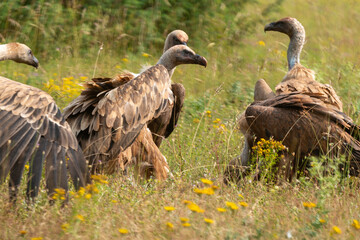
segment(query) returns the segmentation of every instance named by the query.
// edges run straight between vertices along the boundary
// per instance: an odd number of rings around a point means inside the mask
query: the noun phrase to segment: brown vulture
[[[206,59],[198,55],[188,47],[184,45],[176,45],[165,52],[156,65],[148,69],[126,83],[112,89],[112,90],[99,93],[96,96],[86,97],[91,95],[92,88],[86,88],[81,95],[69,104],[64,110],[65,117],[71,126],[81,146],[93,172],[97,172],[106,169],[106,164],[116,162],[120,153],[126,150],[135,140],[143,129],[152,120],[157,118],[174,104],[174,96],[171,90],[171,73],[176,66],[182,64],[195,64],[206,66],[207,64]],[[102,85],[101,81],[97,83],[93,82],[87,84]]]
[[[67,191],[68,187],[67,167],[69,170],[76,189],[85,184],[89,177],[87,174],[87,165],[76,138],[73,133],[69,125],[64,119],[59,109],[51,96],[37,88],[13,81],[4,77],[0,77],[0,180],[2,183],[10,172],[9,186],[10,196],[10,200],[15,200],[25,166],[29,162],[29,170],[26,194],[28,198],[33,198],[37,196],[42,175],[43,165],[45,161],[45,172],[46,186],[50,194],[53,193],[55,188],[61,188]],[[16,62],[27,64],[38,68],[38,61],[26,45],[18,43],[10,43],[8,44],[0,45],[0,60],[12,60]]]
[[[275,87],[276,95],[294,92],[311,93],[320,94],[324,103],[326,106],[335,110],[342,111],[342,103],[335,91],[330,85],[320,83],[315,80],[315,72],[300,65],[300,56],[305,40],[305,30],[301,23],[297,19],[288,17],[266,25],[264,31],[276,31],[289,35],[290,41],[287,52],[288,70],[289,70],[281,82]],[[230,165],[242,165],[247,165],[254,139],[254,137],[250,130],[245,117],[245,113],[242,113],[239,118],[238,123],[238,127],[245,137],[244,147],[240,157],[232,161]],[[255,90],[261,86],[259,85],[265,85],[270,89],[264,80],[260,79],[257,83]],[[269,92],[266,96],[267,98],[275,96],[275,94]],[[265,100],[260,98],[255,100]]]
[[[341,154],[346,154],[350,160],[347,166],[351,176],[360,176],[360,144],[359,140],[360,134],[359,127],[353,123],[352,119],[343,113],[327,106],[324,102],[327,96],[317,93],[310,93],[306,94],[295,92],[296,93],[282,94],[267,100],[255,102],[246,109],[245,116],[250,129],[259,140],[261,138],[268,139],[273,136],[274,140],[281,141],[288,149],[289,155],[285,161],[286,177],[290,180],[296,175],[297,171],[305,169],[307,164],[303,159],[310,155],[318,156],[324,155],[330,158],[339,156]],[[341,166],[342,171],[345,166]]]

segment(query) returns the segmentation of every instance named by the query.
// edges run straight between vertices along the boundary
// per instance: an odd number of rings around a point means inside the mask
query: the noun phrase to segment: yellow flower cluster
[[[205,210],[200,208],[197,204],[193,203],[191,203],[186,206],[193,212],[201,213],[205,212]]]
[[[267,155],[273,152],[277,153],[278,152],[286,149],[286,147],[279,141],[274,140],[272,139],[266,140],[263,138],[261,138],[260,141],[257,142],[256,146],[252,147],[253,150],[259,155]]]
[[[360,225],[359,221],[358,221],[354,219],[353,220],[352,226],[356,229],[360,229]]]
[[[192,190],[196,193],[202,195],[200,194],[208,195],[212,195],[216,192],[214,190],[219,188],[216,186],[212,184],[214,183],[210,180],[203,178],[202,177],[201,182],[207,185],[210,185],[210,187],[202,188],[204,189],[195,188]]]
[[[238,205],[237,207],[236,203],[227,201],[225,203],[227,207],[228,207],[232,210],[237,210],[238,209]]]
[[[68,77],[66,77],[62,78],[57,81],[55,79],[51,78],[48,82],[44,84],[43,89],[43,90],[53,92],[60,92],[65,99],[71,100],[80,95],[81,92],[83,88],[80,84],[88,79],[89,78],[85,76],[81,76],[77,78],[75,78],[72,76]]]
[[[211,118],[211,112],[212,111],[208,110],[206,112],[207,117]]]
[[[117,230],[122,234],[127,234],[130,232],[128,230],[124,228],[121,228]]]
[[[332,227],[332,232],[330,233],[341,234],[342,233],[341,229],[339,227],[335,226]]]
[[[65,200],[66,196],[65,198],[66,193],[65,189],[60,188],[56,188],[55,191],[55,192],[52,196],[51,198],[54,200],[60,199],[61,200]]]
[[[107,178],[108,180],[107,176],[103,175],[91,175],[91,178],[96,182],[103,184],[108,184]]]

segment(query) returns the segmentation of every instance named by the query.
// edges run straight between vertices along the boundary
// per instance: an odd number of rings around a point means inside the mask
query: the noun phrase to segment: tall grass
[[[291,237],[295,239],[357,239],[360,233],[353,224],[353,219],[360,220],[359,179],[347,179],[341,182],[338,175],[326,176],[319,174],[321,166],[314,159],[313,179],[301,178],[290,184],[275,186],[264,181],[254,182],[245,181],[237,185],[226,186],[222,184],[222,174],[227,163],[241,152],[243,138],[236,128],[236,117],[253,99],[253,87],[258,78],[263,78],[273,87],[282,79],[286,70],[287,37],[278,33],[263,33],[264,24],[289,16],[296,17],[304,26],[307,32],[307,41],[301,57],[303,65],[316,71],[316,78],[321,82],[331,84],[343,100],[345,112],[358,123],[360,106],[359,97],[359,26],[360,8],[357,1],[275,1],[271,2],[260,0],[255,3],[248,1],[187,1],[104,1],[87,1],[86,9],[77,1],[63,1],[65,6],[57,1],[15,1],[0,2],[0,25],[3,42],[18,41],[27,43],[39,58],[41,67],[36,71],[29,67],[7,62],[0,63],[0,75],[39,87],[50,93],[62,108],[79,93],[77,86],[67,90],[69,79],[74,85],[91,78],[98,57],[96,76],[113,76],[123,69],[137,72],[144,63],[155,64],[159,57],[166,34],[177,27],[184,30],[190,35],[189,46],[208,59],[209,64],[207,69],[191,66],[180,66],[176,70],[172,81],[183,83],[186,89],[185,107],[175,132],[161,145],[161,150],[168,160],[174,178],[160,183],[133,181],[131,174],[109,176],[109,185],[98,185],[99,193],[92,195],[90,199],[83,197],[73,198],[67,207],[61,209],[59,203],[52,207],[48,206],[46,193],[42,191],[35,205],[27,206],[21,197],[17,207],[8,208],[6,184],[0,185],[0,239],[30,239],[37,236],[46,239],[113,239],[121,237],[132,239],[282,239]],[[206,187],[199,179],[203,177],[213,180],[220,187],[213,195],[197,195],[192,189]],[[195,213],[182,203],[183,199],[193,201],[204,209],[204,213]],[[189,218],[190,227],[183,227],[179,217]],[[226,201],[235,202],[239,209],[233,210],[226,206]],[[167,212],[163,206],[175,206],[174,212]],[[203,218],[213,219],[216,223],[207,225]],[[120,234],[118,228],[126,228],[130,233]],[[174,225],[173,230],[166,226],[167,221]],[[226,213],[219,212],[216,208],[226,208]],[[249,205],[243,208],[238,202],[245,202]],[[142,52],[149,53],[149,57],[142,56]],[[102,42],[103,50],[97,55]],[[22,237],[20,230],[27,231]],[[337,226],[342,232],[336,233]]]

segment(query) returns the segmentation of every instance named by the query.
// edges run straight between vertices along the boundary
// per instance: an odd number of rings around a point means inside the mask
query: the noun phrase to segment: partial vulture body
[[[28,198],[33,198],[37,196],[42,175],[42,171],[44,162],[46,171],[45,175],[47,188],[49,193],[53,193],[56,188],[68,189],[67,167],[73,179],[76,189],[84,185],[89,179],[87,172],[87,165],[81,150],[73,133],[70,127],[63,117],[54,100],[46,93],[36,88],[1,77],[0,78],[0,180],[2,183],[10,172],[9,188],[11,200],[15,200],[25,166],[29,162],[29,168],[27,194]],[[9,48],[0,44],[0,55],[2,60],[6,59],[27,64],[36,67],[38,66],[38,61],[32,54],[30,49],[24,44],[11,43]],[[10,51],[7,55],[6,51]]]
[[[92,87],[87,87],[82,94],[66,107],[64,111],[67,120],[75,133],[87,159],[92,167],[92,172],[104,171],[107,164],[116,162],[120,153],[122,153],[132,145],[141,132],[147,141],[153,141],[149,134],[145,134],[147,124],[151,121],[159,117],[170,108],[172,108],[175,99],[171,88],[170,74],[175,67],[180,64],[197,64],[206,66],[206,60],[193,52],[190,48],[182,45],[178,45],[166,51],[160,59],[158,64],[148,69],[135,78],[127,77],[121,77],[120,79],[128,78],[128,80],[121,80],[118,85],[119,80],[97,80],[89,83]],[[116,88],[109,90],[109,86]],[[99,87],[105,90],[100,92]],[[168,167],[164,165],[164,170]],[[146,145],[146,142],[140,143]]]
[[[287,176],[290,181],[296,174],[296,170],[305,169],[307,164],[303,159],[310,155],[325,155],[329,157],[336,157],[341,154],[346,154],[349,158],[350,175],[359,176],[360,164],[360,145],[359,141],[360,134],[359,127],[353,123],[352,119],[341,112],[327,107],[324,103],[324,97],[320,94],[311,94],[292,93],[288,94],[281,94],[271,99],[254,103],[247,108],[245,113],[246,119],[251,130],[257,138],[269,139],[271,137],[278,141],[282,141],[283,144],[288,147],[291,158],[286,162]]]

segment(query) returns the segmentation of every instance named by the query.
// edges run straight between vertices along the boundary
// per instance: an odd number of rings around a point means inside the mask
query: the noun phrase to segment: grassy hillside
[[[65,8],[59,3],[48,4],[43,1],[6,1],[0,4],[0,21],[2,42],[21,41],[32,47],[41,64],[38,70],[11,62],[1,62],[0,75],[38,87],[50,93],[61,107],[65,106],[82,91],[79,83],[89,80],[93,76],[113,76],[125,69],[136,72],[146,63],[155,64],[160,55],[163,40],[169,30],[180,28],[187,32],[190,38],[188,45],[207,58],[209,64],[206,69],[196,66],[180,66],[176,70],[172,81],[183,83],[186,89],[185,108],[175,131],[161,146],[161,150],[168,159],[174,178],[163,182],[151,182],[134,181],[131,172],[127,177],[120,174],[108,176],[107,183],[97,183],[97,192],[74,193],[68,205],[62,209],[60,200],[51,208],[48,203],[46,192],[42,191],[35,204],[27,206],[22,195],[14,209],[9,207],[6,183],[0,186],[0,239],[114,239],[118,238],[137,239],[360,239],[360,220],[359,179],[340,179],[339,173],[332,176],[322,176],[321,160],[313,159],[312,179],[302,178],[290,184],[272,185],[263,180],[256,182],[243,181],[238,185],[225,186],[222,182],[223,172],[227,163],[241,152],[244,137],[236,130],[235,119],[253,99],[253,86],[258,79],[264,78],[272,88],[280,81],[286,72],[286,54],[288,37],[274,32],[264,33],[263,29],[265,24],[287,16],[295,17],[306,27],[307,41],[301,57],[303,65],[314,70],[318,81],[332,85],[343,100],[345,112],[359,124],[360,96],[360,49],[359,45],[360,39],[360,6],[357,0],[277,1],[271,2],[260,0],[255,3],[251,1],[202,1],[192,10],[190,5],[176,5],[175,1],[155,1],[148,5],[141,5],[141,1],[104,1],[103,6],[98,6],[96,1],[88,1],[89,7],[85,10],[79,6],[69,6]],[[211,179],[218,188],[212,192],[211,187],[202,182],[200,178]],[[207,189],[208,195],[194,193],[195,188]],[[172,4],[174,11],[170,11],[167,3]],[[187,9],[191,16],[185,14],[183,9]]]

